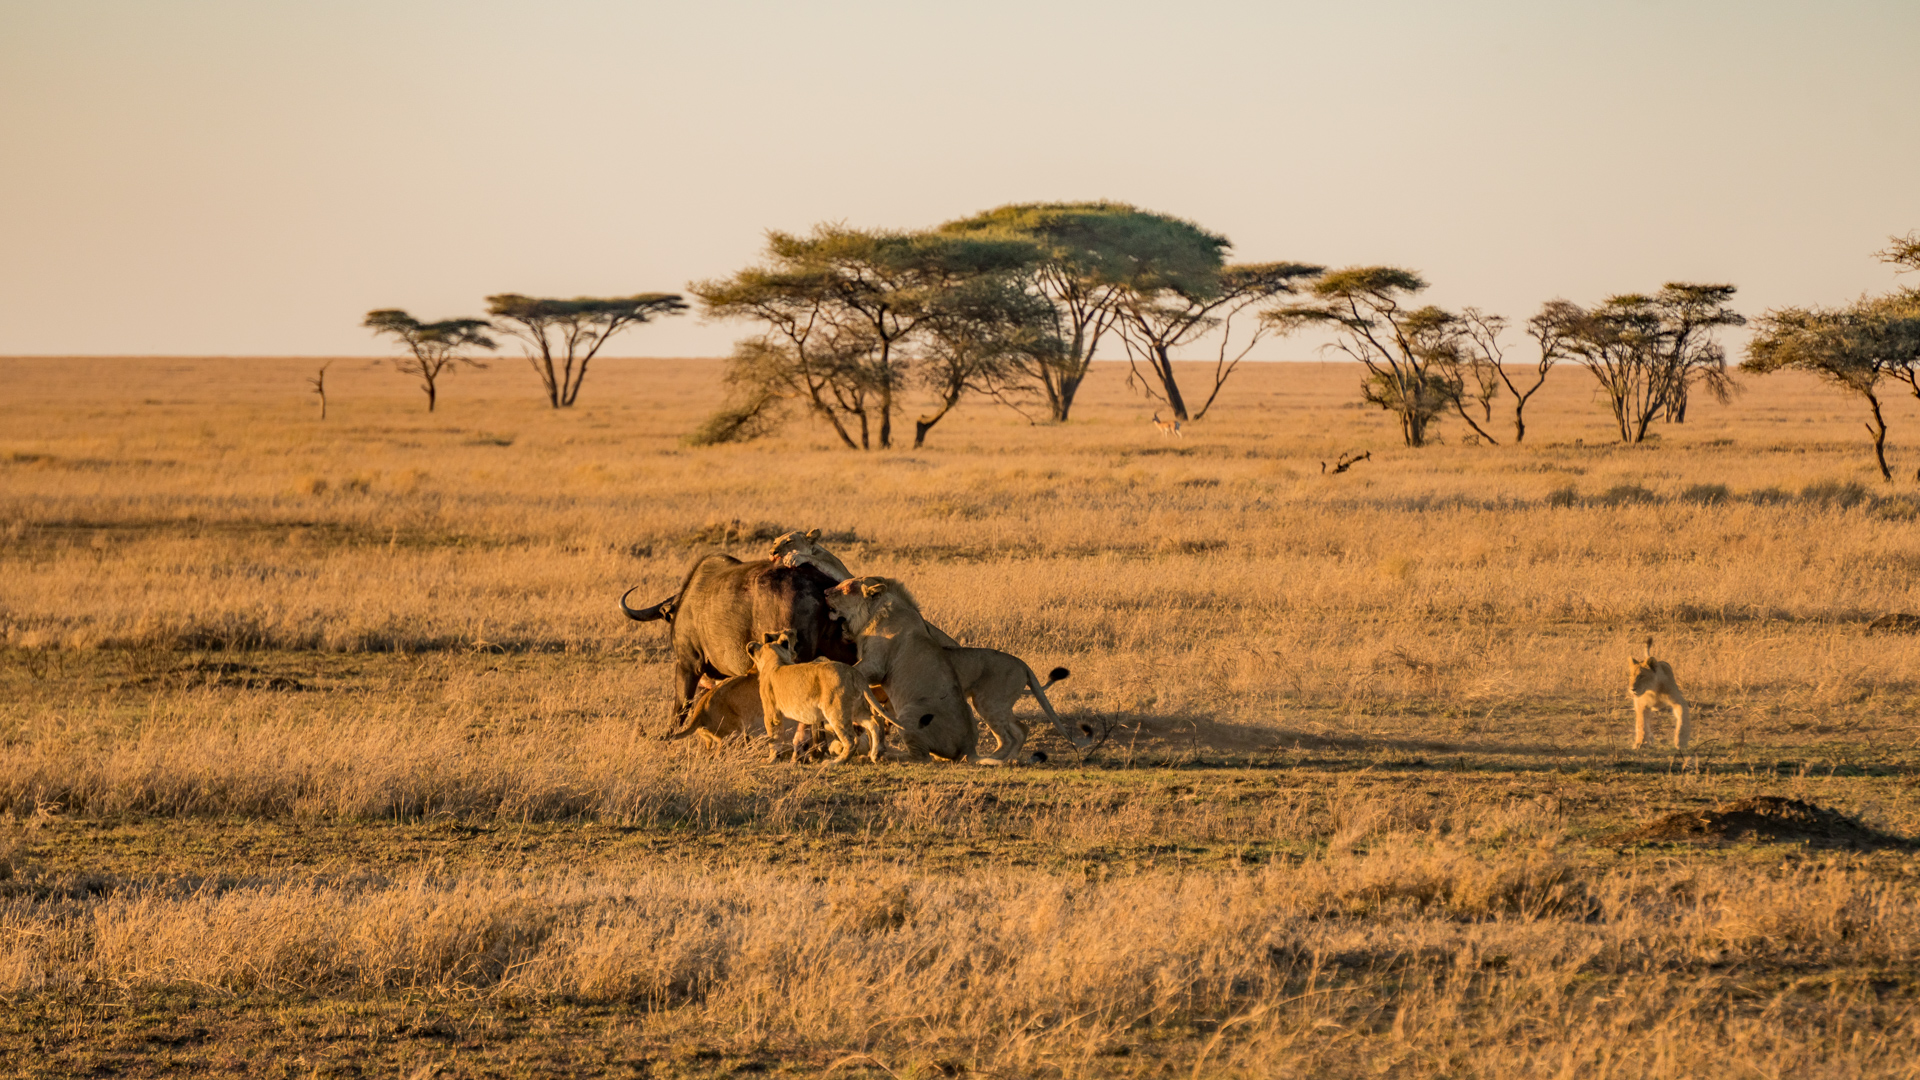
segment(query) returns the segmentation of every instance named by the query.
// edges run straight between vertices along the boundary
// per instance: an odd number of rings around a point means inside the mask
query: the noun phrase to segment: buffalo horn
[[[637,610],[627,605],[627,597],[640,586],[635,586],[623,594],[620,603],[624,614],[631,620],[643,622],[671,618],[673,600],[668,600],[649,608]]]

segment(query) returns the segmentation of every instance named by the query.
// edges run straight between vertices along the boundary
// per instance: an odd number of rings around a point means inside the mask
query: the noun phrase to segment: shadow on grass
[[[1084,758],[1087,768],[1167,767],[1188,768],[1224,767],[1243,768],[1311,767],[1415,771],[1435,769],[1498,773],[1557,773],[1600,770],[1639,776],[1731,769],[1789,776],[1814,771],[1820,776],[1920,775],[1920,765],[1891,762],[1864,764],[1775,759],[1779,748],[1731,747],[1706,739],[1687,752],[1658,748],[1636,751],[1607,746],[1558,744],[1536,740],[1439,739],[1222,722],[1202,714],[1121,711],[1102,714],[1099,719],[1109,724],[1107,741]]]

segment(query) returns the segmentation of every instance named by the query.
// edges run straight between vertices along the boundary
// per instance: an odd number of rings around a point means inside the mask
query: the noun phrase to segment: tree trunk
[[[1063,423],[1069,419],[1070,412],[1080,379],[1062,375],[1058,396],[1050,401],[1052,417],[1055,421]]]
[[[1525,401],[1521,400],[1516,403],[1514,413],[1514,441],[1517,446],[1523,441],[1526,429],[1523,416]]]
[[[428,408],[430,413],[434,412],[437,398],[435,383],[431,378],[425,381],[425,392],[429,403]]]
[[[1156,372],[1162,382],[1169,406],[1176,418],[1183,422],[1190,420],[1184,401],[1177,384],[1170,360],[1164,346],[1156,345],[1151,346],[1153,362]]]
[[[1873,436],[1876,459],[1884,481],[1891,482],[1893,477],[1886,459],[1884,447],[1887,431],[1887,426],[1884,420],[1880,403],[1875,395],[1870,390],[1866,394],[1872,411],[1873,423],[1867,426]]]
[[[913,446],[916,450],[922,448],[926,435],[957,403],[961,395],[961,389],[950,387],[947,394],[942,398],[941,408],[930,417],[922,416],[916,420]]]
[[[572,407],[577,399],[580,388],[584,381],[587,360],[583,360],[577,372],[572,375],[569,386],[563,388],[564,392],[562,403],[563,407]],[[567,367],[571,370],[572,366],[570,362]]]
[[[842,441],[846,448],[853,449],[859,448],[837,415],[830,410],[823,407],[820,411],[825,415],[836,434]]]
[[[882,449],[891,447],[891,421],[893,409],[891,378],[881,389],[881,419],[879,435],[879,444]]]
[[[1497,440],[1481,427],[1479,423],[1472,420],[1463,404],[1456,399],[1455,406],[1461,417],[1479,437],[1485,439],[1488,444],[1498,446]]]
[[[822,388],[808,379],[802,386],[813,409],[821,416],[827,419],[837,435],[848,449],[858,448],[834,408],[822,395]]]
[[[1076,371],[1084,372],[1085,362],[1082,357],[1085,334],[1084,326],[1076,326],[1072,343],[1064,367],[1052,369],[1058,378],[1057,394],[1049,379],[1049,402],[1052,418],[1057,422],[1063,423],[1067,421],[1080,378],[1072,373]]]

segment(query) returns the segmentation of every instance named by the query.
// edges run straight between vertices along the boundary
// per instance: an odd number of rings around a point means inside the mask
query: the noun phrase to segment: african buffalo
[[[728,555],[716,553],[699,558],[689,571],[676,596],[646,609],[633,610],[622,596],[621,609],[631,619],[639,621],[669,620],[676,666],[676,716],[684,715],[703,675],[719,680],[756,671],[746,646],[766,635],[790,630],[795,660],[803,663],[822,656],[851,665],[859,655],[826,604],[825,592],[837,582],[811,564],[789,567],[770,561],[745,562]]]

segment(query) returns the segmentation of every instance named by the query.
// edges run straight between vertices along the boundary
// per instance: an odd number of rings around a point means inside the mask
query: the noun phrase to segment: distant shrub
[[[1870,511],[1872,515],[1883,520],[1909,522],[1920,520],[1920,497],[1912,494],[1899,494],[1873,499]]]
[[[683,444],[692,447],[698,447],[748,442],[776,431],[785,418],[782,399],[770,394],[761,394],[742,402],[731,404],[715,412],[697,429],[683,438]]]
[[[1749,502],[1758,505],[1776,505],[1790,501],[1792,497],[1789,493],[1777,487],[1770,487],[1751,491],[1746,497]]]
[[[1156,546],[1157,551],[1164,554],[1203,554],[1226,549],[1227,541],[1219,539],[1178,539],[1169,537],[1161,539]]]
[[[1801,501],[1827,507],[1850,508],[1860,504],[1868,498],[1868,490],[1861,483],[1826,480],[1807,485],[1800,493]]]
[[[1554,489],[1546,497],[1545,504],[1550,507],[1573,507],[1581,505],[1581,497],[1577,487],[1571,484],[1567,484]]]
[[[1723,484],[1696,484],[1683,489],[1678,496],[1679,501],[1701,505],[1719,505],[1729,502],[1732,496],[1729,488]]]
[[[1628,483],[1615,485],[1598,495],[1593,501],[1598,505],[1612,507],[1650,503],[1658,500],[1656,494],[1651,490],[1640,485]]]

